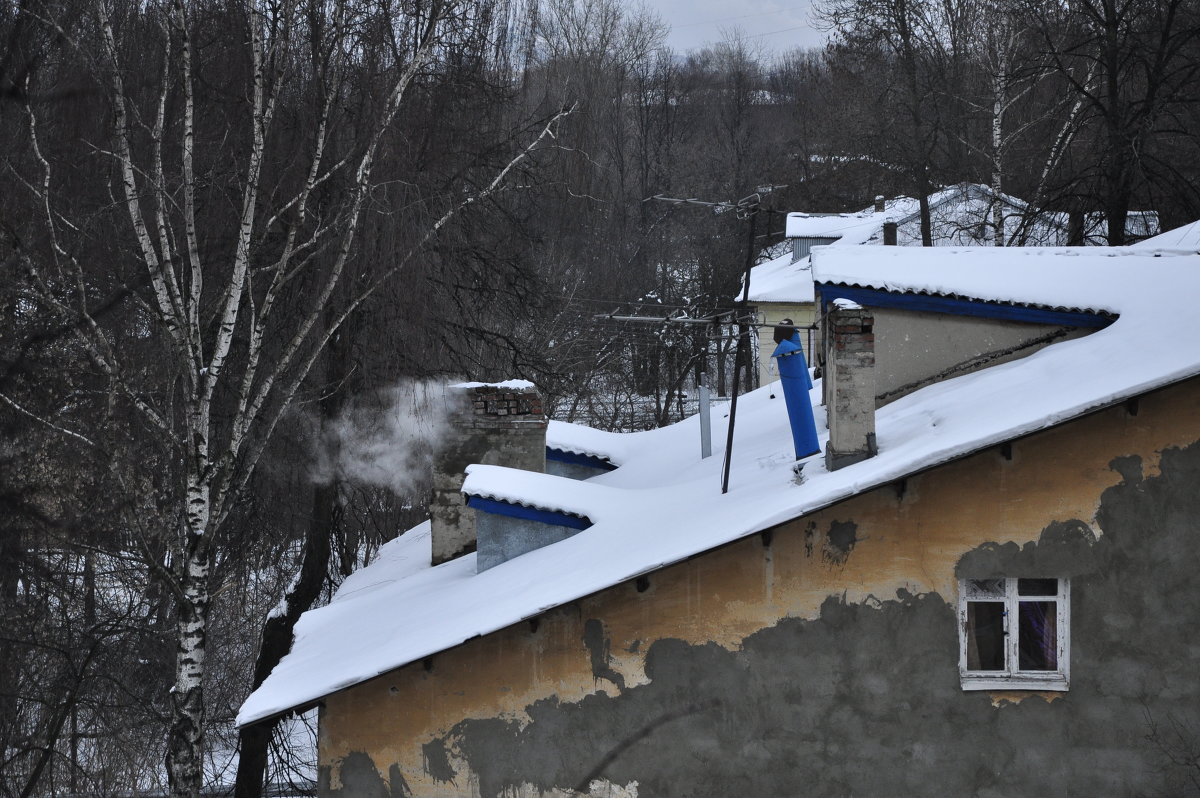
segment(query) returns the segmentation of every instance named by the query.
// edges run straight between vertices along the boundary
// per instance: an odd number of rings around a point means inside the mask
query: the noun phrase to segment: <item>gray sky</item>
[[[647,6],[656,11],[671,28],[667,43],[674,49],[681,52],[721,40],[723,31],[738,28],[754,41],[762,44],[767,51],[778,52],[795,47],[818,47],[824,45],[824,34],[811,25],[811,0],[646,0]]]

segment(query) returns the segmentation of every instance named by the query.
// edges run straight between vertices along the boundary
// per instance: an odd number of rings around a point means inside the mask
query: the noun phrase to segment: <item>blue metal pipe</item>
[[[797,461],[820,452],[814,416],[809,393],[813,386],[798,334],[792,338],[780,342],[771,356],[777,360]]]

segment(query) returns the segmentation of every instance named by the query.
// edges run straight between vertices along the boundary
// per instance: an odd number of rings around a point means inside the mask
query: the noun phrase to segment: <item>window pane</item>
[[[1052,601],[1020,601],[1019,606],[1019,669],[1027,671],[1057,671],[1057,603]]]
[[[967,671],[1005,671],[1004,636],[1004,604],[1000,602],[973,602],[967,602],[967,625],[966,629],[967,663]]]
[[[968,579],[966,582],[966,593],[969,598],[1004,598],[1005,594],[1005,579]]]
[[[1018,594],[1022,596],[1056,596],[1058,593],[1058,579],[1018,579]]]

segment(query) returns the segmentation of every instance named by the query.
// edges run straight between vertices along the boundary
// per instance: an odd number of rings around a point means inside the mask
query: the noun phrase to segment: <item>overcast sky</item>
[[[671,28],[667,43],[674,49],[681,52],[722,40],[724,30],[737,28],[773,53],[797,47],[818,47],[824,45],[824,34],[812,27],[811,14],[812,0],[646,0],[646,4],[658,13]]]

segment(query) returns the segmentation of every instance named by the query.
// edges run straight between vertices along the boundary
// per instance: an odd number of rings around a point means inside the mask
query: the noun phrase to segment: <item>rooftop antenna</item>
[[[746,341],[749,335],[749,326],[746,322],[744,311],[747,305],[750,285],[750,274],[754,259],[754,246],[757,216],[761,211],[771,215],[780,211],[761,207],[762,194],[784,186],[762,186],[757,191],[735,202],[726,201],[714,202],[691,198],[679,198],[655,195],[644,200],[712,207],[717,214],[733,210],[739,220],[749,221],[742,296],[737,305],[743,312],[738,314],[738,333],[735,353],[734,372],[727,437],[722,473],[722,495],[728,491],[739,388],[742,378],[742,370],[747,358]]]

